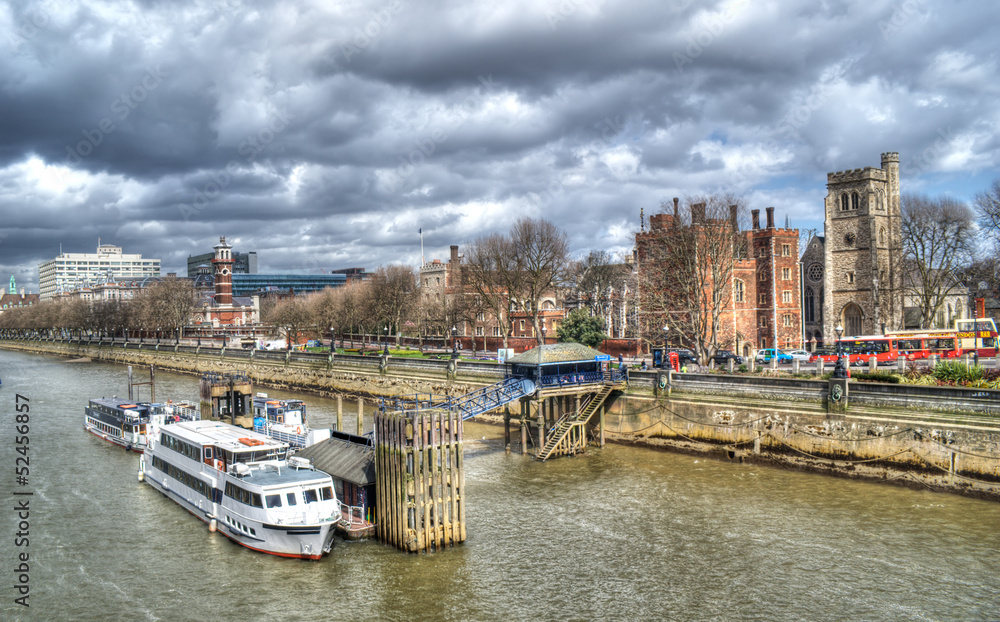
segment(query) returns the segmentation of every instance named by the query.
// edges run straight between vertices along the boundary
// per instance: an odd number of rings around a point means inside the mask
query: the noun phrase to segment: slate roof
[[[508,360],[509,363],[517,364],[540,365],[577,362],[593,362],[597,356],[602,355],[602,352],[575,342],[563,342],[554,344],[547,344],[533,348],[517,355]]]
[[[320,442],[299,451],[294,455],[310,459],[314,467],[329,474],[333,477],[361,486],[375,485],[374,450],[367,445],[352,442],[338,438],[332,438]]]

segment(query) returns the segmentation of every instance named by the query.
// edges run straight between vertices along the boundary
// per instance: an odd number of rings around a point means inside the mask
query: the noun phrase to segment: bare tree
[[[568,262],[568,243],[566,234],[549,221],[541,219],[520,218],[512,226],[509,237],[518,262],[521,280],[518,288],[509,290],[512,296],[516,294],[519,303],[529,311],[539,345],[543,344],[540,320],[541,302],[543,297],[555,291],[558,286],[562,285]]]
[[[290,349],[293,344],[303,334],[311,333],[316,328],[316,319],[311,311],[308,299],[298,296],[280,300],[270,309],[265,322],[274,326],[284,333],[286,341],[286,349]]]
[[[1000,240],[1000,180],[995,180],[989,189],[976,195],[974,202],[976,214],[981,228],[988,232],[993,236],[995,240]]]
[[[380,327],[383,323],[390,328],[395,328],[397,348],[399,344],[400,329],[404,320],[409,319],[410,314],[416,307],[417,298],[416,289],[416,278],[412,266],[391,265],[378,268],[370,282],[372,307],[375,319]]]
[[[691,346],[701,362],[713,355],[718,348],[728,346],[728,336],[721,331],[722,313],[733,305],[731,284],[735,260],[746,256],[746,239],[740,232],[739,220],[743,210],[739,199],[727,196],[709,196],[686,200],[683,210],[660,221],[663,225],[636,236],[639,256],[638,294],[643,323],[643,335],[650,344],[661,343],[664,336],[663,326],[668,328],[668,334]]]
[[[905,293],[916,302],[921,314],[921,329],[933,326],[935,316],[948,297],[955,296],[962,284],[955,271],[971,262],[972,252],[974,245],[974,214],[966,204],[946,197],[932,198],[926,196],[907,194],[901,198],[901,221],[905,276],[904,287]]]
[[[469,247],[460,282],[461,296],[473,295],[475,304],[468,305],[464,303],[452,310],[457,316],[466,315],[466,306],[476,307],[476,313],[487,313],[494,317],[500,329],[504,347],[508,348],[508,340],[511,333],[510,305],[511,293],[520,290],[523,276],[515,249],[510,239],[501,234],[493,234],[478,239]]]
[[[588,310],[591,315],[603,319],[605,325],[612,335],[622,336],[624,329],[624,322],[616,322],[622,317],[616,317],[615,310],[620,312],[616,315],[621,316],[621,311],[626,302],[628,282],[632,274],[632,267],[623,261],[617,260],[606,250],[593,251],[584,259],[571,265],[570,271],[577,303]]]
[[[179,340],[182,327],[191,322],[192,315],[195,309],[195,292],[191,281],[184,279],[165,279],[146,288],[138,300],[143,319],[137,323],[146,328],[153,326],[160,328],[167,328],[174,332],[175,338]]]

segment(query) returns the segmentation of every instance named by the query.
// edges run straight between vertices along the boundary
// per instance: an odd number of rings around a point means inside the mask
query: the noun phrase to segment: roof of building
[[[591,362],[604,353],[579,343],[571,342],[561,342],[561,343],[541,345],[517,355],[508,360],[509,363],[518,364],[541,365],[576,362]]]
[[[310,459],[314,467],[327,473],[336,478],[361,486],[367,486],[375,483],[374,451],[371,446],[367,444],[367,438],[364,443],[344,438],[335,437],[320,442],[299,451],[296,455],[302,457]],[[365,437],[350,437],[363,439]]]

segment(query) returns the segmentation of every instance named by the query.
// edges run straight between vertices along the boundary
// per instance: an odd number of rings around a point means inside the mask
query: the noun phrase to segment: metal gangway
[[[457,398],[427,394],[416,394],[412,397],[380,398],[380,408],[381,412],[422,410],[434,408],[459,411],[463,421],[488,412],[535,393],[536,385],[531,379],[510,377],[491,385],[487,386]]]

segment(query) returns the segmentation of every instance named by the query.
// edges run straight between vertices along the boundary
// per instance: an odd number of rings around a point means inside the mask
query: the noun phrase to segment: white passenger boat
[[[200,412],[196,406],[187,402],[150,403],[146,402],[133,402],[120,397],[91,399],[85,409],[84,428],[94,435],[132,451],[143,452],[146,447],[152,415],[161,415],[165,422],[189,421],[200,419]]]
[[[335,527],[342,519],[340,504],[335,495],[331,476],[312,468],[308,460],[288,456],[289,444],[226,423],[206,420],[160,426],[154,420],[154,434],[140,463],[139,477],[199,518],[237,543],[254,550],[286,557],[317,559],[330,550]]]
[[[288,443],[293,448],[300,449],[330,438],[331,433],[330,429],[312,429],[307,426],[306,407],[303,401],[294,399],[281,400],[277,399],[269,399],[266,393],[258,393],[254,396],[252,405],[254,430],[277,440]]]

